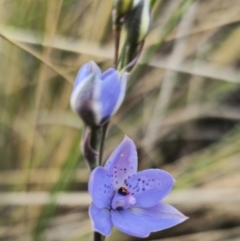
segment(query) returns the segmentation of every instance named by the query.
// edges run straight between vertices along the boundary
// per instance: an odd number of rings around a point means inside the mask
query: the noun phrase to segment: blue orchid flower
[[[89,209],[89,214],[93,224],[94,230],[106,236],[109,236],[114,225],[121,231],[129,235],[139,237],[146,237],[152,232],[159,231],[174,226],[184,221],[188,218],[171,206],[161,201],[172,189],[174,182],[173,177],[165,171],[156,169],[149,169],[137,173],[137,154],[134,142],[129,138],[126,135],[124,139],[111,155],[107,161],[104,167],[98,167],[93,170],[90,176],[89,185],[89,192],[92,198],[93,202]]]
[[[70,103],[72,108],[83,120],[86,124],[93,127],[102,125],[108,121],[112,115],[114,115],[121,105],[124,99],[125,95],[128,76],[128,73],[121,73],[113,68],[110,68],[103,73],[102,74],[100,69],[95,62],[91,61],[91,62],[84,64],[79,71],[74,84],[73,91],[71,96]]]

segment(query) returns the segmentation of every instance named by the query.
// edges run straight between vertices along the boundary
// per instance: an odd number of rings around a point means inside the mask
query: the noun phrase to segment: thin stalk
[[[102,130],[101,136],[99,156],[98,165],[101,166],[102,162],[102,158],[104,149],[104,145],[105,139],[106,134],[109,122],[108,122],[103,125]],[[90,142],[91,146],[95,149],[97,146],[97,138],[99,129],[92,129],[92,137]],[[106,238],[99,233],[98,232],[94,232],[94,236],[93,241],[104,241],[105,239]]]
[[[142,52],[142,50],[144,46],[145,41],[144,40],[140,42],[138,47],[138,51],[135,58],[122,69],[121,70],[125,71],[130,72],[133,67],[134,67],[138,60]]]
[[[114,30],[114,39],[115,45],[114,56],[114,60],[113,64],[115,69],[117,68],[118,64],[118,57],[119,47],[120,39],[121,31],[121,27],[116,27]]]
[[[102,128],[101,139],[100,145],[99,156],[99,163],[100,167],[102,165],[102,161],[104,148],[105,138],[109,122],[108,122],[104,124]]]
[[[90,143],[91,147],[95,150],[97,150],[98,144],[98,138],[99,130],[101,129],[97,128],[92,128],[91,131],[91,136]],[[103,236],[99,233],[98,232],[94,232],[93,239],[93,241],[102,241],[104,240],[104,236]],[[101,162],[96,160],[96,166],[99,166],[100,163]],[[104,138],[101,138],[101,145],[100,143],[101,147],[103,145],[102,143],[102,139]],[[94,168],[95,167],[92,167],[92,171]]]
[[[104,241],[105,239],[106,238],[99,233],[98,232],[94,232],[94,240],[92,241]]]
[[[91,131],[90,144],[93,149],[97,151],[98,145],[98,140],[99,128],[97,128],[93,127],[92,129],[91,127]],[[91,171],[97,166],[99,166],[99,163],[97,159],[95,161],[95,165],[91,167]]]

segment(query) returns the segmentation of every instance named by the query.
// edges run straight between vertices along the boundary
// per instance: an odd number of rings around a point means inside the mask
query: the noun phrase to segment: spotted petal
[[[149,229],[146,222],[143,217],[135,215],[130,209],[126,209],[124,210],[113,210],[111,211],[112,221],[114,225],[115,226],[122,232],[132,236],[140,237],[141,238],[146,237],[150,234]]]
[[[136,148],[134,143],[129,137],[125,136],[123,140],[111,155],[105,165],[105,168],[108,172],[111,178],[112,184],[115,190],[117,190],[124,185],[125,180],[137,172],[137,155]]]
[[[171,190],[173,186],[174,182],[174,180],[170,174],[165,171],[161,170],[151,169],[150,169],[143,171],[139,172],[131,177],[127,180],[126,185],[131,194],[135,196],[136,200],[135,206],[147,208],[157,205],[157,203],[165,197]]]
[[[101,209],[97,208],[95,205],[91,205],[89,208],[89,215],[91,219],[93,224],[94,230],[100,233],[105,236],[106,236],[110,235],[113,225],[111,219],[111,215],[110,210],[105,208]]]
[[[144,219],[148,227],[150,232],[160,231],[169,228],[178,224],[186,220],[188,218],[185,216],[176,209],[169,205],[162,202],[155,206],[147,209],[139,208],[133,207],[135,208],[131,208],[131,213],[132,213],[137,216]]]
[[[102,167],[97,167],[91,172],[88,189],[91,196],[94,204],[99,208],[110,208],[111,203],[114,192],[112,184],[109,176],[106,170]]]

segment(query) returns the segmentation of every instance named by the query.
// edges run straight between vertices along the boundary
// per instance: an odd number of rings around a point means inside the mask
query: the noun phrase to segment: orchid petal
[[[94,93],[98,91],[99,87],[99,80],[101,73],[101,71],[94,61],[89,62],[91,63],[87,63],[82,66],[77,75],[73,90],[70,101],[71,106],[74,111],[79,114],[86,124],[90,126],[95,126],[96,113],[95,113],[93,108],[94,102]]]
[[[121,88],[118,71],[112,68],[111,68],[102,74],[100,84],[100,89],[98,94],[96,94],[96,100],[101,106],[99,116],[100,123],[98,124],[102,124],[105,122],[113,115],[113,111],[117,103],[118,99],[120,95]]]
[[[139,208],[135,207],[131,208],[131,212],[135,215],[141,218],[144,218],[145,222],[148,227],[150,232],[160,231],[169,228],[178,224],[181,223],[187,219],[187,217],[185,216],[176,209],[169,205],[162,202],[158,204],[157,205],[147,209]]]
[[[117,77],[118,79],[118,71],[113,68],[110,68],[108,69],[104,72],[102,73],[100,77],[102,81],[105,81],[106,79],[110,79],[114,77]]]
[[[90,61],[91,66],[91,70],[96,76],[100,78],[100,77],[102,73],[100,68],[99,67],[94,61]]]
[[[113,116],[117,111],[121,105],[125,97],[127,85],[128,77],[129,77],[129,73],[123,73],[123,75],[121,77],[120,81],[121,87],[120,94],[118,98],[117,102],[112,113]]]
[[[105,168],[108,172],[110,176],[112,184],[115,190],[119,190],[118,189],[123,186],[127,179],[128,178],[137,172],[137,155],[136,148],[134,143],[129,137],[125,136],[123,140],[110,156],[105,165]]]
[[[90,62],[83,65],[78,72],[77,76],[75,80],[74,87],[75,88],[87,77],[91,74],[95,74],[95,75],[99,76],[101,75],[101,71],[97,64],[93,61],[90,61]]]
[[[174,180],[170,174],[165,171],[161,170],[151,169],[147,169],[149,170],[142,171],[132,176],[127,180],[126,185],[131,194],[135,196],[136,200],[135,206],[148,208],[154,206],[168,194],[171,190],[173,186],[174,182]]]
[[[100,233],[105,236],[106,236],[110,235],[113,225],[111,219],[111,215],[110,210],[105,208],[101,209],[97,208],[95,205],[91,205],[89,208],[89,215],[91,219],[93,224],[94,230]]]
[[[114,192],[109,175],[106,170],[102,167],[96,167],[91,173],[89,183],[89,187],[88,185],[90,195],[91,195],[93,202],[98,208],[110,208],[111,202]]]
[[[91,67],[90,63],[87,63],[83,65],[78,72],[74,85],[74,89],[75,88],[90,74],[91,74]]]
[[[130,209],[126,209],[124,210],[113,210],[111,211],[112,221],[114,225],[115,226],[121,231],[129,235],[142,238],[148,236],[150,232],[146,222],[145,222],[144,218],[136,215],[132,213]]]
[[[96,79],[95,75],[91,73],[92,74],[87,75],[83,80],[79,80],[77,84],[74,88],[72,93],[70,101],[71,107],[73,110],[82,116],[82,113],[86,111],[84,110],[89,110],[89,106],[91,105],[91,99],[92,101],[94,83],[96,82],[95,79]]]

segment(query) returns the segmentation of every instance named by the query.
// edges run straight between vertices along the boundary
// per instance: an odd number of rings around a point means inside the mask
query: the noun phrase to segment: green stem
[[[98,165],[101,166],[102,164],[102,159],[103,155],[104,147],[105,138],[109,122],[105,123],[102,127],[101,139],[100,143],[100,147],[99,156]],[[104,241],[105,239],[106,238],[99,233],[98,232],[94,232],[94,239],[92,240],[97,241]],[[95,139],[98,139],[93,137],[94,141],[93,139],[93,144],[95,144]],[[93,134],[95,134],[94,131]]]
[[[97,151],[98,144],[98,140],[99,128],[97,128],[93,127],[92,129],[91,127],[91,133],[90,144],[93,149]],[[99,165],[97,158],[96,158],[95,162],[94,162],[95,164],[89,168],[91,168],[91,172],[96,166],[100,166]]]
[[[99,233],[98,232],[94,232],[94,237],[93,241],[104,241],[105,239],[106,238]]]
[[[115,69],[117,68],[118,64],[118,58],[119,46],[121,31],[121,27],[116,27],[116,29],[114,29],[114,33],[115,47],[114,58],[114,62],[113,64]]]
[[[99,159],[99,163],[100,167],[102,165],[102,161],[104,149],[105,138],[109,122],[108,122],[104,124],[102,128],[101,140],[100,144]]]

